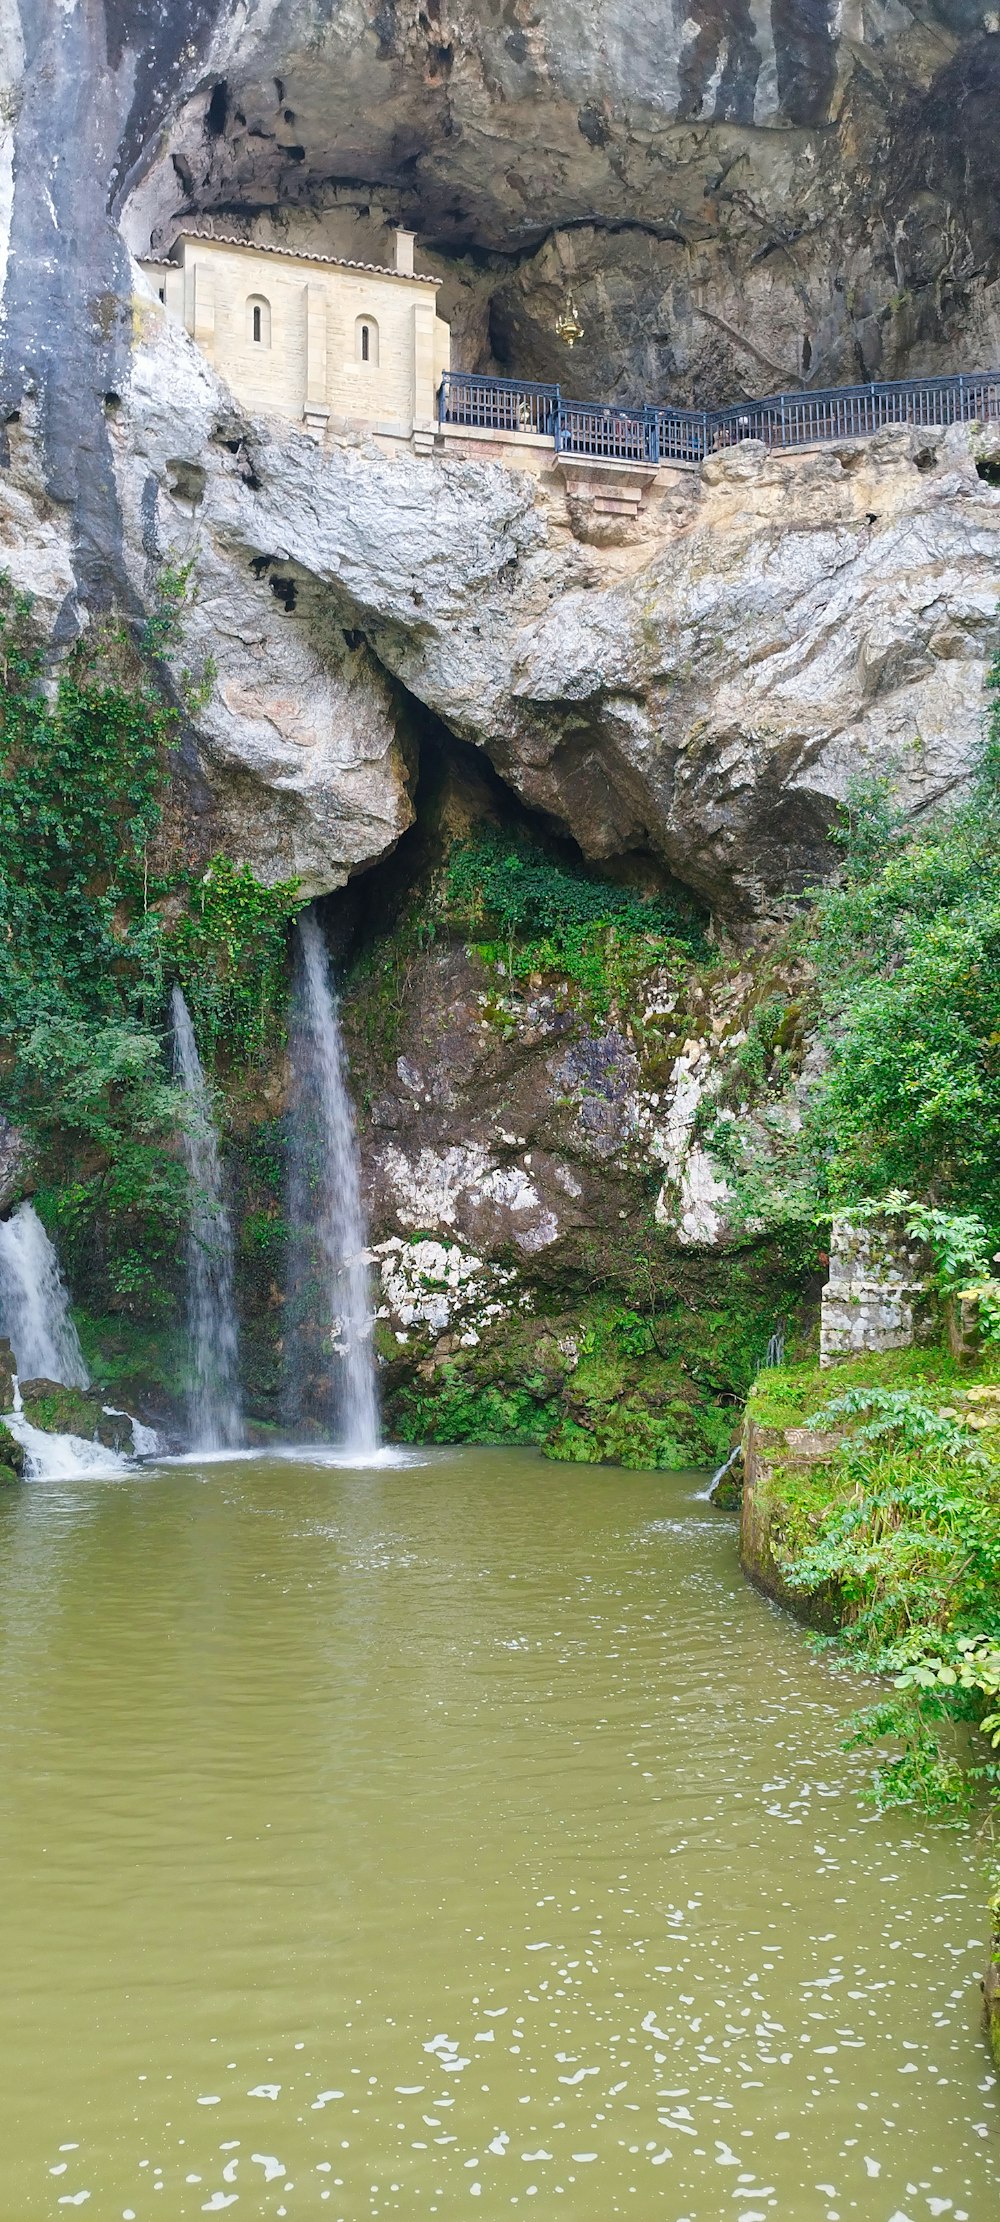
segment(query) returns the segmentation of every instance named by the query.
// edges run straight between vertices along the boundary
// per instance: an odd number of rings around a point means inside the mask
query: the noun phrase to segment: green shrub
[[[988,1254],[1000,1233],[1000,663],[991,674],[992,706],[971,802],[915,821],[893,811],[886,782],[852,787],[836,835],[842,860],[838,882],[819,893],[812,911],[793,928],[784,955],[811,979],[803,1016],[825,1050],[825,1069],[790,1103],[775,1100],[773,1084],[787,1079],[774,1003],[765,999],[749,1020],[747,1041],[731,1061],[716,1108],[704,1114],[703,1132],[735,1190],[735,1216],[753,1233],[901,1190],[939,1209],[979,1215]],[[749,1099],[755,1108],[752,1123],[733,1115],[733,1106]]]
[[[202,877],[163,855],[163,804],[178,715],[124,628],[108,621],[72,649],[51,691],[29,601],[0,576],[0,1055],[4,1110],[24,1128],[34,1149],[39,1206],[74,1277],[123,1307],[152,1317],[169,1315],[177,1283],[178,1235],[188,1202],[176,1148],[178,1098],[171,1079],[167,1003],[172,980],[183,981],[206,1064],[257,1058],[282,1022],[285,932],[299,899],[294,883],[263,889],[249,870],[216,857]],[[161,654],[174,636],[186,576],[167,576],[145,647]]]
[[[503,969],[512,980],[525,980],[533,973],[558,974],[574,982],[595,1015],[604,1016],[613,1004],[626,1000],[635,981],[661,963],[678,969],[708,952],[703,927],[693,908],[641,895],[552,858],[526,842],[517,842],[494,830],[484,830],[452,849],[446,874],[446,906],[451,922],[469,935],[485,960]]]

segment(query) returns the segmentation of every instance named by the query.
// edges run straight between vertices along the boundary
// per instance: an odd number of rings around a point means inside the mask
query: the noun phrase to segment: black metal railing
[[[447,372],[442,379],[439,395],[439,420],[443,424],[498,431],[510,434],[519,432],[554,437],[560,402],[559,386],[494,378],[475,373]]]
[[[1000,421],[1000,370],[779,395],[711,411],[662,408],[628,409],[566,399],[557,385],[493,378],[476,373],[448,372],[443,376],[439,397],[439,420],[442,425],[551,437],[557,452],[649,468],[664,462],[697,464],[710,455],[751,439],[780,450],[870,435],[887,426],[946,427],[955,423]]]

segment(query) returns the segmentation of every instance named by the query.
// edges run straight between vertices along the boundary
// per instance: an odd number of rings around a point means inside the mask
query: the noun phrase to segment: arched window
[[[269,303],[264,296],[250,296],[247,301],[247,338],[250,343],[267,347],[271,345],[271,312]]]
[[[356,359],[361,363],[370,367],[379,365],[379,337],[377,321],[368,314],[358,318],[356,322]]]

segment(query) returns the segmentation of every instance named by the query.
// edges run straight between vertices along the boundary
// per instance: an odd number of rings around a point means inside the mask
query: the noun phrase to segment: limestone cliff
[[[57,649],[109,598],[140,614],[166,555],[194,555],[198,586],[191,641],[218,661],[218,686],[186,753],[181,802],[205,846],[222,839],[266,871],[300,870],[307,889],[330,887],[389,848],[407,822],[413,759],[406,696],[487,751],[502,777],[597,858],[646,851],[733,917],[767,908],[818,870],[823,830],[849,767],[890,764],[916,807],[956,781],[973,735],[995,577],[993,487],[978,480],[968,439],[887,437],[867,451],[781,462],[749,449],[659,491],[622,547],[599,549],[559,482],[432,460],[393,469],[360,449],[318,457],[305,438],[241,423],[191,348],[161,328],[125,251],[165,243],[179,219],[220,214],[245,232],[353,253],[383,253],[390,219],[414,224],[443,278],[458,360],[557,376],[604,396],[718,398],[769,386],[980,362],[997,353],[996,247],[988,125],[1000,35],[962,1],[856,12],[715,0],[696,17],[578,0],[536,7],[322,8],[313,0],[176,0],[169,10],[17,0],[4,16],[1,496],[8,564],[19,585],[40,586]],[[571,361],[554,334],[554,317],[571,279],[586,333]]]
[[[390,219],[410,222],[437,258],[460,361],[550,376],[607,398],[730,398],[745,392],[988,362],[998,349],[996,168],[991,155],[1000,48],[995,16],[965,0],[834,8],[831,0],[706,0],[695,15],[638,0],[543,0],[531,7],[488,0],[320,4],[320,0],[176,0],[159,10],[125,0],[67,9],[57,0],[11,0],[0,21],[4,75],[0,201],[4,327],[2,398],[8,410],[37,395],[47,491],[76,510],[77,576],[92,594],[115,566],[116,516],[100,399],[118,388],[129,346],[129,277],[120,224],[134,252],[163,241],[180,218],[203,214],[351,254],[380,248]],[[567,280],[572,280],[586,332],[570,361],[553,328]]]
[[[136,340],[103,423],[125,592],[141,607],[164,564],[191,566],[185,654],[198,670],[210,656],[216,669],[179,781],[196,843],[227,846],[269,878],[298,871],[308,893],[332,888],[388,850],[411,819],[415,703],[485,754],[511,790],[594,859],[647,858],[732,921],[768,913],[826,869],[826,829],[852,774],[889,773],[905,803],[918,811],[960,782],[977,737],[998,587],[995,435],[891,430],[868,443],[783,459],[750,444],[684,474],[664,472],[636,521],[600,545],[559,477],[438,457],[387,459],[359,440],[319,450],[305,432],[243,419],[187,337],[172,327],[137,276]],[[72,515],[46,494],[34,410],[8,428],[9,464],[0,478],[0,526],[16,582],[36,592],[57,636],[74,590]]]
[[[508,998],[453,936],[404,967],[396,1034],[375,1053],[359,985],[351,1017],[391,1366],[407,1396],[502,1324],[508,1372],[542,1382],[537,1402],[593,1434],[581,1308],[588,1288],[607,1291],[623,1358],[650,1257],[669,1279],[673,1363],[696,1366],[726,1202],[695,1127],[720,1056],[739,1037],[755,987],[732,953],[759,941],[829,866],[828,828],[853,774],[883,773],[912,814],[960,789],[978,738],[999,586],[1000,445],[995,431],[898,432],[788,458],[748,443],[688,471],[661,471],[635,519],[599,520],[550,463],[533,470],[331,439],[245,416],[184,333],[169,324],[129,254],[166,246],[181,219],[220,217],[242,236],[380,259],[393,221],[417,230],[463,364],[546,377],[606,399],[724,401],[752,391],[985,363],[1000,353],[992,119],[1000,34],[964,1],[854,9],[716,0],[697,16],[583,0],[332,9],[304,0],[174,0],[169,9],[17,0],[2,16],[0,564],[36,597],[54,660],[102,608],[118,607],[139,636],[167,573],[187,579],[183,642],[162,680],[186,706],[174,766],[170,836],[195,861],[223,849],[268,880],[298,876],[304,893],[363,905],[421,829],[421,767],[462,754],[517,818],[628,884],[693,901],[733,957],[699,1007],[671,1007],[669,982],[639,1017],[649,1034],[664,1019],[658,1063],[629,1034],[628,1015],[570,1023],[545,986]],[[766,1260],[728,1268],[757,1358],[789,1286]],[[693,1441],[683,1382],[670,1379],[647,1448]],[[554,324],[571,283],[585,336],[570,359]],[[280,1303],[263,1284],[258,1313],[273,1341]],[[601,1376],[609,1411],[622,1377]]]

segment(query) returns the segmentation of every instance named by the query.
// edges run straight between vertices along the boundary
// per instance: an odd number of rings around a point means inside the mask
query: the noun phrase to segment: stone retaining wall
[[[820,1362],[824,1367],[865,1352],[891,1351],[935,1339],[940,1329],[931,1257],[926,1243],[906,1236],[900,1227],[891,1223],[857,1225],[842,1217],[834,1219],[831,1238],[829,1278],[821,1299]]]

